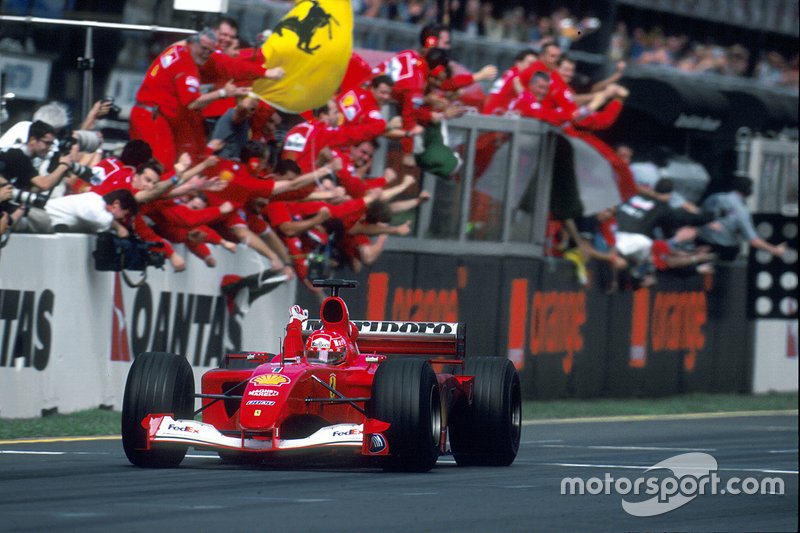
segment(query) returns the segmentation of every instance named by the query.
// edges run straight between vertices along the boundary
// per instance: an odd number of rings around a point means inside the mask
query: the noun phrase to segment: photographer
[[[22,211],[18,205],[11,201],[14,194],[14,190],[10,182],[3,176],[4,167],[4,163],[0,162],[0,249],[5,242],[3,236],[22,214]]]
[[[71,232],[96,233],[113,229],[119,237],[125,237],[129,236],[128,223],[138,211],[138,204],[130,190],[126,189],[116,189],[102,196],[93,192],[89,192],[53,199],[46,204],[44,209],[49,217],[53,228],[60,232]]]
[[[18,148],[10,148],[0,153],[0,160],[4,163],[5,169],[4,174],[14,188],[13,201],[21,205],[25,210],[25,215],[15,227],[15,231],[49,232],[49,219],[40,209],[47,200],[50,194],[35,194],[39,191],[49,191],[63,178],[72,167],[74,154],[77,154],[78,146],[74,145],[69,153],[63,153],[59,156],[58,163],[48,174],[40,174],[35,167],[33,161],[34,157],[45,157],[55,141],[55,131],[53,127],[41,121],[35,121],[30,126],[27,143]]]

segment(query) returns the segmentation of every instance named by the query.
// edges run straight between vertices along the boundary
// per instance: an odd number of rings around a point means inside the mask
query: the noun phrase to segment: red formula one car
[[[465,358],[465,327],[459,323],[350,321],[347,307],[338,290],[358,286],[356,281],[323,280],[314,285],[331,288],[331,295],[321,305],[321,321],[307,320],[307,312],[294,305],[281,354],[247,352],[227,354],[219,368],[208,371],[202,377],[202,394],[195,394],[192,369],[185,357],[176,354],[151,352],[138,355],[129,371],[124,395],[121,426],[124,450],[132,464],[145,467],[173,467],[181,463],[189,446],[216,450],[223,460],[249,463],[315,451],[348,453],[389,470],[429,471],[448,445],[459,465],[511,465],[518,451],[522,417],[519,375],[508,359],[497,357]],[[202,406],[195,410],[195,398],[202,399]]]

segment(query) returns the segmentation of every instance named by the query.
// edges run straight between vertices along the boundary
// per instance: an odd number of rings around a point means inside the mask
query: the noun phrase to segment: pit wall
[[[117,273],[95,271],[91,254],[95,242],[92,236],[71,234],[39,235],[13,234],[0,256],[0,418],[25,418],[55,411],[65,413],[101,406],[121,410],[125,380],[134,355],[144,351],[168,351],[185,354],[193,366],[198,390],[200,377],[206,369],[217,366],[219,355],[226,351],[253,350],[278,352],[287,317],[287,304],[295,291],[294,282],[283,285],[253,301],[249,312],[231,314],[220,288],[223,275],[249,275],[266,267],[259,256],[240,246],[235,254],[216,249],[217,268],[210,268],[183,250],[188,266],[186,272],[174,273],[168,264],[165,270],[148,269],[147,282],[140,288],[129,288]],[[139,280],[139,273],[132,273],[133,281]]]
[[[571,265],[561,260],[479,256],[459,256],[387,251],[370,270],[354,276],[362,284],[358,289],[342,291],[353,317],[371,320],[460,321],[467,323],[467,355],[508,356],[520,370],[525,398],[658,396],[686,392],[741,392],[797,389],[797,321],[749,321],[746,317],[746,267],[742,264],[720,265],[709,286],[704,278],[661,278],[655,288],[609,295],[577,285]],[[65,413],[101,406],[120,409],[126,376],[133,357],[143,351],[168,351],[185,354],[194,367],[196,381],[226,351],[248,350],[278,352],[289,306],[296,302],[308,307],[312,317],[318,316],[318,301],[294,281],[250,301],[250,311],[230,311],[220,288],[223,275],[250,275],[266,268],[260,257],[241,247],[234,256],[217,250],[218,266],[212,270],[187,253],[188,271],[179,273],[149,269],[147,281],[141,288],[129,288],[116,273],[94,271],[91,253],[95,243],[91,236],[60,234],[51,236],[13,235],[0,254],[0,418],[34,417],[51,411]]]
[[[577,283],[572,265],[564,260],[385,252],[372,268],[356,277],[363,285],[350,296],[344,291],[352,315],[370,320],[461,321],[467,324],[467,356],[494,355],[509,357],[520,371],[525,398],[534,399],[613,397],[651,397],[692,392],[752,392],[754,368],[759,392],[797,390],[797,348],[788,331],[796,331],[797,321],[753,321],[747,319],[747,266],[742,263],[719,264],[713,277],[694,276],[686,278],[662,276],[653,288],[611,293],[583,288]],[[302,287],[297,298],[313,312],[317,305]],[[762,347],[754,356],[757,329]],[[770,335],[769,328],[778,328],[781,334]]]

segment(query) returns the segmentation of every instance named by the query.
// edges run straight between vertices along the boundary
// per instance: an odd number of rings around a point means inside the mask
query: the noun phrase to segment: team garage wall
[[[116,273],[94,271],[91,254],[95,238],[85,235],[12,235],[0,258],[0,418],[35,417],[44,412],[70,412],[104,405],[120,410],[126,376],[134,354],[144,351],[168,351],[185,354],[194,367],[198,390],[200,377],[204,370],[217,365],[220,354],[226,351],[252,350],[277,352],[288,316],[287,309],[295,289],[294,283],[282,285],[252,302],[248,313],[229,312],[226,299],[219,290],[223,275],[247,275],[260,271],[265,265],[257,255],[239,246],[235,255],[215,250],[219,265],[212,269],[187,253],[188,269],[181,273],[174,273],[168,264],[165,271],[149,268],[146,285],[135,289],[129,288]]]
[[[697,275],[689,278],[662,277],[654,288],[619,292],[609,295],[599,290],[586,290],[577,284],[570,263],[554,259],[472,257],[386,252],[372,268],[355,277],[366,287],[344,293],[352,315],[372,320],[458,321],[467,323],[467,355],[497,355],[510,357],[521,373],[525,397],[537,399],[602,396],[656,396],[687,392],[747,392],[751,390],[754,328],[746,315],[746,267],[740,264],[720,265],[712,279]],[[318,304],[300,287],[299,300],[314,311]]]

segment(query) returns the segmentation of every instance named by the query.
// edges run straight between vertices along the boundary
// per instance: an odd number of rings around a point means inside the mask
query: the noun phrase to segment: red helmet
[[[306,359],[312,363],[338,364],[346,359],[347,351],[347,338],[343,335],[339,333],[330,331],[318,331],[313,333],[308,337],[305,348]]]

